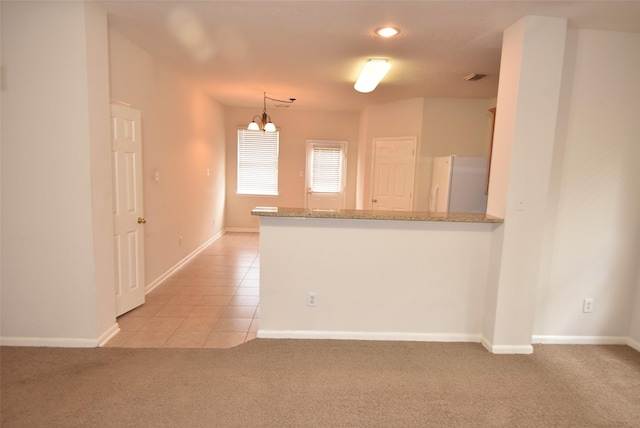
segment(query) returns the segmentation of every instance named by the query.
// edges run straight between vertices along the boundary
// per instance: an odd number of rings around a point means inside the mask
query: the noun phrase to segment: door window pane
[[[341,146],[324,146],[314,145],[311,154],[311,172],[310,183],[311,191],[315,193],[339,193],[342,189],[343,154]]]

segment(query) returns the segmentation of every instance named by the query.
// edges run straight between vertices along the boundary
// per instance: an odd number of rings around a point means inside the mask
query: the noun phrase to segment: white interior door
[[[372,209],[377,210],[402,211],[410,211],[413,207],[413,192],[416,154],[415,156],[416,137],[408,138],[380,139],[374,140],[374,161],[373,172]]]
[[[340,141],[321,141],[309,140],[307,146],[306,189],[307,189],[306,204],[307,209],[324,210],[338,210],[344,208],[346,167],[346,142]]]
[[[118,316],[144,303],[145,299],[144,284],[144,241],[143,226],[146,221],[143,215],[142,170],[141,116],[138,110],[118,105],[111,105],[112,131],[113,204],[114,210],[114,234],[116,303]]]

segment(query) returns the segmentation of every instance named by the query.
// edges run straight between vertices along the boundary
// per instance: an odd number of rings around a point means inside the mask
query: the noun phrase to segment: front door
[[[416,137],[408,138],[378,139],[374,140],[374,161],[373,172],[372,209],[377,210],[400,211],[411,211],[413,207],[413,192],[414,182]]]
[[[111,105],[113,189],[115,273],[117,317],[143,304],[145,300],[144,279],[144,239],[143,226],[146,221],[143,215],[142,170],[141,116],[138,110],[118,105]]]
[[[309,140],[307,146],[306,189],[307,189],[306,208],[316,210],[338,210],[344,208],[346,167],[346,142],[340,141],[321,141]]]

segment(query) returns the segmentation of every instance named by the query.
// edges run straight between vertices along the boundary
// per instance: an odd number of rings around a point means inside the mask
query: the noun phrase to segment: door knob
[[[137,220],[138,224],[142,224],[146,223],[146,219],[141,217],[137,217],[139,218]]]
[[[374,203],[377,203],[378,202],[377,199],[372,199],[373,204]]]

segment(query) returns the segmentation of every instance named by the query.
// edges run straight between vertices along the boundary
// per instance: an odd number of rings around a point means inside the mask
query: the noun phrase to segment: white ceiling
[[[366,105],[418,97],[448,97],[489,98],[497,95],[502,31],[525,15],[568,17],[570,28],[640,32],[640,1],[312,1],[308,0],[288,1],[146,0],[94,0],[108,11],[110,26],[159,59],[189,73],[200,82],[205,90],[224,105],[262,108],[262,92],[279,99],[297,98],[291,109],[339,111],[359,111]],[[386,57],[394,65],[374,93],[362,94],[353,90],[353,84],[363,64],[370,57]],[[374,35],[374,29],[385,25],[393,25],[401,30],[400,35],[392,39],[381,39]],[[473,82],[462,80],[469,73],[487,74],[486,78]],[[277,103],[269,102],[268,108],[277,108]]]

